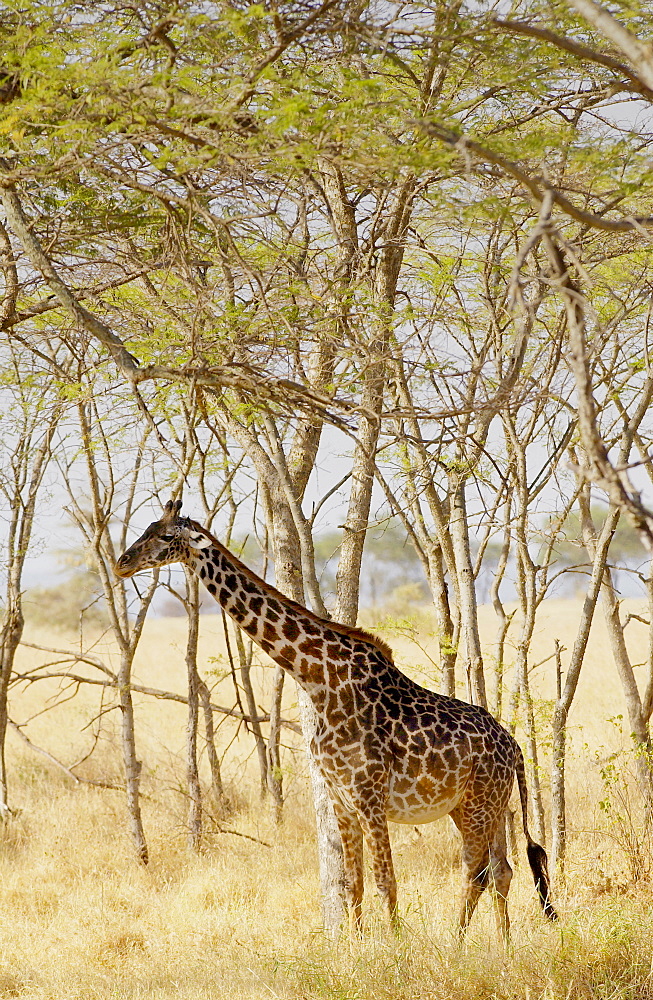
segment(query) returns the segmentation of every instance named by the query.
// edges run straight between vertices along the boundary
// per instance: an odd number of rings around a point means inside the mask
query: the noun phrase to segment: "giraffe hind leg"
[[[480,898],[489,883],[490,875],[490,863],[489,854],[479,862],[470,864],[463,859],[463,874],[461,900],[459,915],[459,932],[462,937],[467,927]]]
[[[490,863],[495,899],[495,904],[498,929],[506,943],[509,939],[509,931],[510,927],[507,902],[508,894],[512,878],[512,869],[507,859],[506,854],[505,824],[501,823],[490,850]]]
[[[460,807],[450,814],[460,832],[463,841],[462,850],[463,874],[461,905],[459,915],[459,932],[463,936],[484,889],[491,883],[494,891],[498,929],[506,941],[509,933],[507,898],[512,876],[512,869],[507,860],[505,834],[500,815],[498,824],[489,816],[483,830],[478,828],[478,819],[473,824],[474,814]]]

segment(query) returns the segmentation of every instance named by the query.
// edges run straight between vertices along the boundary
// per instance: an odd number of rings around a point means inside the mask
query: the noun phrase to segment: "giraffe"
[[[551,921],[558,918],[550,899],[546,852],[530,836],[527,820],[527,794],[523,757],[517,742],[484,708],[433,692],[417,684],[395,666],[390,648],[380,639],[360,629],[323,619],[285,596],[253,572],[198,523],[180,515],[181,501],[168,501],[161,516],[118,559],[114,573],[125,579],[142,570],[180,562],[192,569],[219,604],[262,649],[299,682],[313,702],[319,719],[311,748],[329,789],[342,841],[347,903],[352,928],[361,928],[364,840],[371,854],[375,883],[394,927],[398,925],[396,886],[387,821],[415,825],[449,814],[461,834],[463,879],[458,925],[462,935],[484,889],[493,882],[498,926],[506,940],[509,932],[507,897],[513,872],[506,857],[503,821],[515,776],[518,784],[528,858],[543,912]]]

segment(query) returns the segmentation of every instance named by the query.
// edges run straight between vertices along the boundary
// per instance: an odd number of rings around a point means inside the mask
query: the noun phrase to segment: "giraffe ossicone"
[[[255,574],[198,523],[180,515],[181,501],[168,501],[161,518],[149,526],[118,560],[114,572],[124,579],[144,569],[180,562],[194,571],[221,606],[256,643],[303,686],[316,708],[318,723],[311,750],[327,782],[343,844],[347,900],[353,925],[360,925],[363,890],[363,841],[371,852],[375,882],[393,923],[397,918],[397,895],[387,821],[419,825],[449,814],[461,833],[463,878],[459,925],[464,930],[485,887],[494,885],[499,929],[507,937],[509,925],[507,897],[513,872],[506,857],[503,821],[515,776],[518,784],[528,856],[543,912],[551,921],[558,918],[550,899],[546,852],[530,836],[527,819],[527,793],[522,752],[513,737],[484,709],[421,687],[395,666],[389,646],[364,630],[321,618],[287,597]]]

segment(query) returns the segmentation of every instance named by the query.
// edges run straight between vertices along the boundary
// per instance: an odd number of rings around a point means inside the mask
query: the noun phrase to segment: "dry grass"
[[[365,904],[367,931],[363,940],[331,942],[321,933],[314,839],[301,755],[286,754],[288,801],[284,826],[277,830],[259,799],[249,737],[227,722],[219,732],[234,810],[224,825],[270,845],[209,828],[201,855],[190,854],[185,845],[183,779],[184,707],[139,700],[139,748],[144,760],[144,815],[152,862],[145,870],[132,860],[121,793],[73,785],[59,770],[12,739],[9,751],[14,804],[21,812],[0,833],[0,997],[200,1000],[204,998],[320,998],[409,1000],[413,998],[606,998],[644,1000],[653,997],[651,883],[633,880],[618,841],[620,829],[597,807],[603,791],[597,761],[628,738],[604,720],[622,713],[622,699],[598,631],[573,722],[575,738],[570,761],[570,862],[566,886],[558,891],[563,920],[554,928],[541,918],[528,868],[522,858],[511,892],[514,944],[507,955],[497,940],[490,897],[483,899],[464,946],[457,946],[452,933],[459,864],[457,843],[447,824],[393,829],[404,931],[397,940],[387,932],[370,882]],[[183,690],[183,623],[158,621],[147,633],[137,672],[143,683]],[[91,712],[92,698],[86,695],[34,720],[29,734],[69,762],[91,742],[90,731],[79,732]],[[536,659],[544,659],[556,635],[570,647],[576,609],[572,603],[549,608],[549,620],[541,622]],[[84,771],[89,776],[115,777],[119,759],[113,715],[102,718],[100,743]],[[225,664],[206,660],[219,647],[217,620],[205,619],[204,667],[220,672]],[[21,719],[32,713],[46,697],[45,686],[27,691],[13,711]],[[418,672],[425,662],[413,646],[399,639],[398,659]],[[543,699],[551,695],[550,663],[536,673]],[[213,692],[216,702],[231,703],[226,680]],[[259,672],[258,682],[268,683],[269,673]],[[633,654],[642,637],[633,632]]]

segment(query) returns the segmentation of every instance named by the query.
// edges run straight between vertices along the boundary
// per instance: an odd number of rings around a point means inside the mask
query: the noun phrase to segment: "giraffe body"
[[[179,516],[180,503],[170,501],[163,514],[118,560],[115,573],[126,578],[141,570],[180,561],[195,571],[211,594],[255,642],[303,686],[315,706],[318,722],[311,749],[329,787],[342,840],[347,896],[353,924],[360,924],[363,889],[362,848],[365,839],[371,852],[376,883],[393,921],[396,917],[396,889],[387,821],[417,825],[450,814],[462,836],[463,888],[459,923],[464,929],[485,886],[495,883],[499,929],[508,934],[507,895],[512,875],[505,851],[503,821],[515,775],[518,781],[529,860],[544,911],[552,920],[557,916],[550,902],[545,853],[528,832],[523,758],[516,740],[484,709],[425,689],[397,669],[387,644],[360,629],[321,619],[259,578],[196,522]]]

